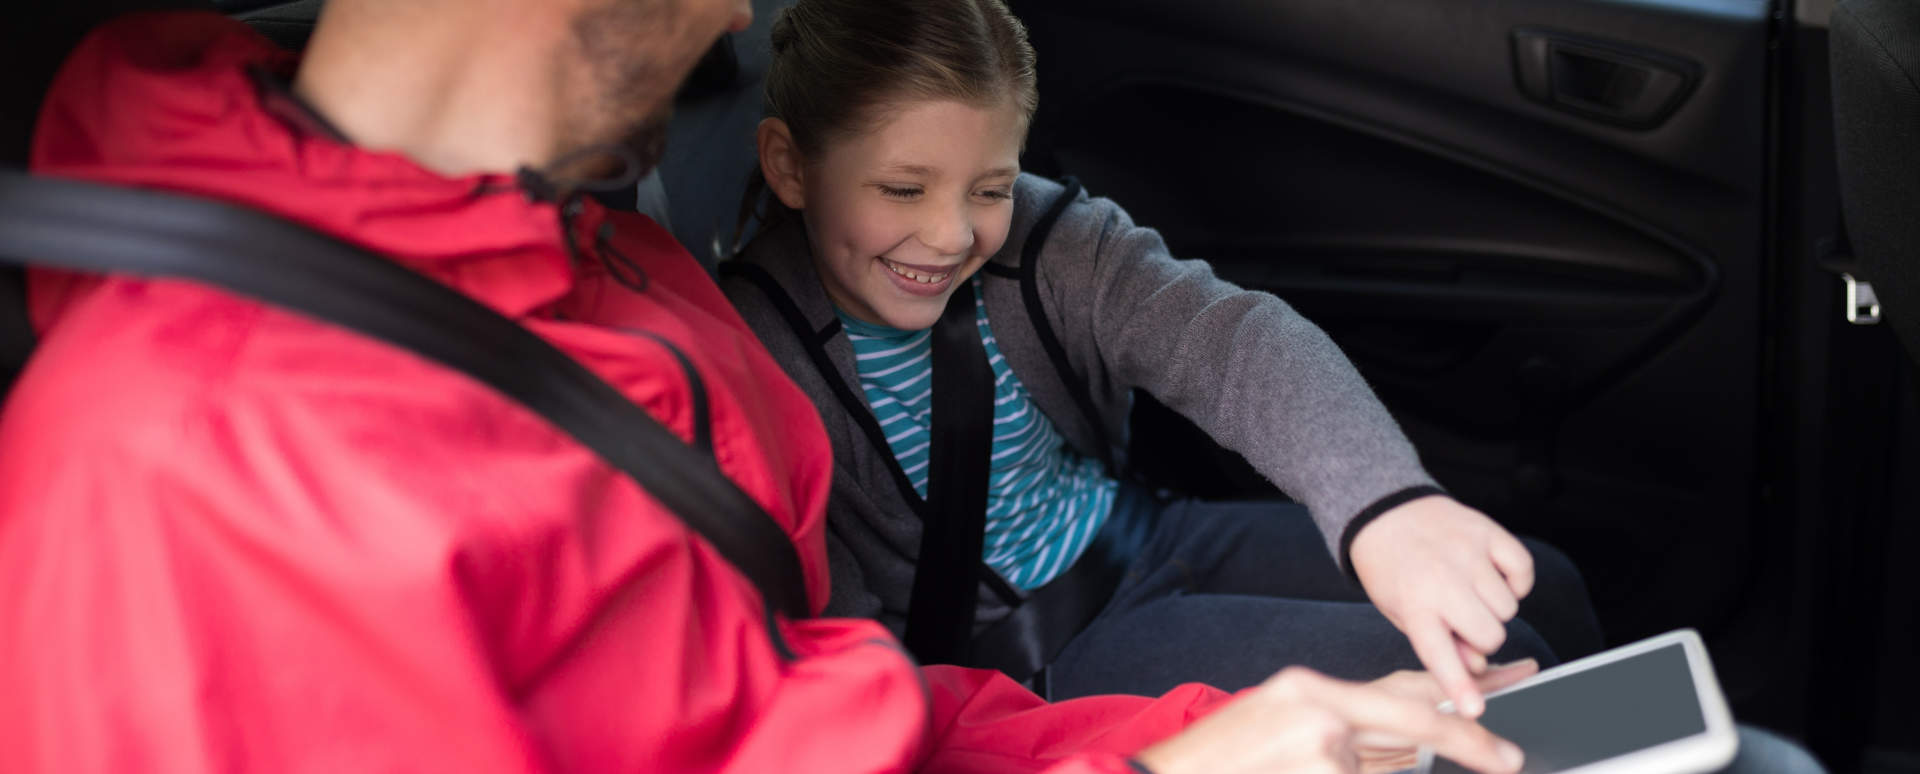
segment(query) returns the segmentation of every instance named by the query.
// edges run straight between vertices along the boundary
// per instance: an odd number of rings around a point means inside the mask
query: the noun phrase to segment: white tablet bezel
[[[1507,688],[1488,695],[1489,699],[1678,643],[1683,646],[1706,729],[1701,733],[1615,757],[1560,771],[1553,774],[1700,774],[1722,768],[1730,763],[1737,751],[1737,732],[1705,647],[1697,632],[1691,629],[1680,629],[1552,668]],[[1422,747],[1416,773],[1430,774],[1434,756],[1431,748]]]

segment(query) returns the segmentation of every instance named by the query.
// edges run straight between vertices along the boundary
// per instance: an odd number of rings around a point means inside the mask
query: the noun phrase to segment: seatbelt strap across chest
[[[927,517],[923,526],[904,639],[908,649],[925,663],[967,663],[966,645],[971,638],[983,550],[994,416],[994,379],[977,323],[976,298],[972,282],[964,280],[953,294],[931,333],[932,403]]]
[[[723,473],[713,457],[687,444],[613,386],[545,340],[475,300],[373,253],[281,218],[216,200],[0,171],[0,263],[180,279],[203,283],[342,327],[398,347],[465,374],[540,415],[627,476],[714,547],[760,590],[776,649],[792,657],[772,620],[775,611],[795,620],[809,614],[801,565],[791,540],[766,511]],[[700,390],[697,373],[688,370],[689,384]]]

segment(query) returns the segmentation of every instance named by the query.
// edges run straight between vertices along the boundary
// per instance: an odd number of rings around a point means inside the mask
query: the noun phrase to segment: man
[[[0,770],[12,772],[407,771],[929,771],[1188,772],[1389,765],[1420,741],[1489,772],[1517,770],[1520,754],[1470,722],[1433,711],[1437,688],[1417,674],[1363,687],[1290,671],[1234,700],[1192,685],[1155,700],[1110,696],[1049,706],[995,673],[914,666],[874,622],[818,619],[777,623],[792,657],[775,650],[757,591],[720,556],[630,482],[534,415],[458,374],[314,320],[189,283],[39,272],[31,277],[31,311],[43,341],[0,421]],[[747,23],[738,0],[332,0],[300,64],[238,24],[213,15],[144,16],[109,25],[76,50],[45,104],[33,153],[36,172],[218,198],[270,212],[362,245],[482,301],[568,352],[687,439],[706,419],[720,467],[767,510],[797,544],[815,611],[828,597],[821,524],[830,456],[819,420],[690,257],[644,217],[606,212],[571,193],[581,179],[652,165],[674,87],[717,36]],[[1491,672],[1482,689],[1524,676],[1525,667]]]

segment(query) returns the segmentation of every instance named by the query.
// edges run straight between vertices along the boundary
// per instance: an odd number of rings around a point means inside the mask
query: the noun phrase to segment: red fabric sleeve
[[[932,753],[920,770],[924,774],[1001,774],[1045,771],[1049,774],[1129,771],[1123,760],[1139,750],[1173,734],[1227,702],[1229,694],[1196,683],[1180,686],[1160,697],[1112,696],[1088,697],[1049,704],[1001,673],[941,666],[924,668],[932,699]]]

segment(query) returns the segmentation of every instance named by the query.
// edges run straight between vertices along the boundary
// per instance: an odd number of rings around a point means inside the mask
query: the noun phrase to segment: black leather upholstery
[[[1841,195],[1849,238],[1865,279],[1872,283],[1881,302],[1885,319],[1911,355],[1920,360],[1920,0],[1847,0],[1838,6],[1831,21],[1831,73]]]

